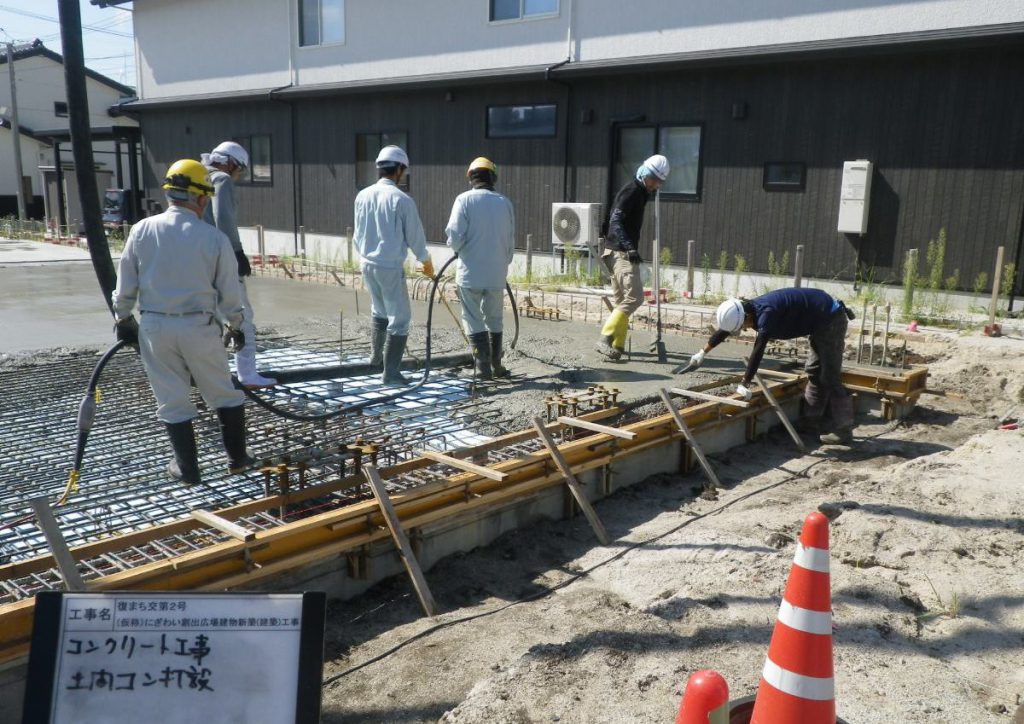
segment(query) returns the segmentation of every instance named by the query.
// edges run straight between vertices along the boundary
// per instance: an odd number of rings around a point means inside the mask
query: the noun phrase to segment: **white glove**
[[[750,401],[752,397],[752,393],[751,390],[742,384],[739,384],[736,391],[744,401]]]
[[[703,362],[705,357],[705,353],[703,349],[693,354],[690,360],[690,365],[695,369],[701,366]]]

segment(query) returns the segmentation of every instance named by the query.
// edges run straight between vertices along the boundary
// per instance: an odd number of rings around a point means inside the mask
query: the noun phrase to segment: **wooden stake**
[[[85,591],[86,587],[54,516],[47,497],[43,496],[29,500],[30,504],[35,513],[48,545],[64,580],[67,591]]]
[[[420,456],[449,466],[467,472],[500,482],[504,481],[508,476],[504,473],[457,458],[452,457],[441,453],[429,450],[419,450],[415,453]]]
[[[418,562],[413,553],[407,537],[401,526],[389,496],[375,466],[368,464],[363,466],[363,471],[367,481],[378,503],[393,539],[412,582],[417,595],[426,614],[431,617],[436,614],[437,607]]]
[[[741,408],[747,408],[751,406],[749,402],[732,398],[723,397],[681,388],[669,388],[671,393],[681,396],[705,401],[709,401]]]
[[[533,425],[545,446],[565,479],[565,481],[577,503],[587,518],[599,541],[603,545],[608,545],[610,539],[603,525],[583,491],[570,466],[561,453],[549,432],[542,418],[534,416]]]
[[[607,426],[573,417],[563,416],[558,416],[555,421],[564,425],[588,430],[624,439],[631,440],[636,437],[636,433],[617,428]]]
[[[721,485],[713,469],[704,454],[695,436],[673,403],[668,389],[662,388],[660,394],[665,405],[690,447],[707,476],[710,490],[717,489]]]

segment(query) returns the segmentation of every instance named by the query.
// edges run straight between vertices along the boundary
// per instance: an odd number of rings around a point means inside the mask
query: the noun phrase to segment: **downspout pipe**
[[[270,102],[276,101],[286,103],[289,107],[289,126],[291,155],[292,159],[293,221],[293,243],[296,251],[299,247],[299,229],[302,224],[301,201],[301,178],[297,154],[296,111],[295,101],[291,99],[283,99],[276,96],[281,91],[294,87],[294,83],[291,82],[285,85],[272,89],[267,93],[267,97]]]

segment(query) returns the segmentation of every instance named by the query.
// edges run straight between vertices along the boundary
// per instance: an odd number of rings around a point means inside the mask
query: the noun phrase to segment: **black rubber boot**
[[[490,341],[490,354],[492,371],[494,376],[500,378],[505,378],[511,375],[510,371],[501,364],[503,353],[503,333],[499,332],[497,333],[489,333]]]
[[[401,362],[405,351],[407,340],[407,335],[397,335],[387,334],[383,355],[383,372],[382,381],[384,385],[400,386],[410,384],[400,371]]]
[[[216,409],[220,423],[223,444],[228,457],[228,470],[230,474],[240,473],[252,467],[256,462],[248,453],[246,449],[246,435],[244,405]]]
[[[610,360],[613,361],[617,361],[622,357],[622,352],[612,345],[613,335],[603,335],[595,346],[595,349]]]
[[[488,333],[485,331],[469,335],[469,339],[472,346],[472,352],[475,362],[477,377],[481,380],[489,380],[493,378],[491,359],[491,349]]]
[[[373,326],[371,340],[371,355],[369,365],[376,367],[381,367],[383,363],[383,350],[387,334],[388,318],[373,317],[372,322]]]
[[[195,485],[201,483],[201,479],[198,462],[197,450],[192,421],[188,420],[180,423],[165,423],[170,440],[174,455],[173,459],[167,463],[167,472],[172,478],[186,485]]]

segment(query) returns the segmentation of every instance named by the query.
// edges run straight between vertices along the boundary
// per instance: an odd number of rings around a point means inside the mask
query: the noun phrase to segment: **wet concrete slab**
[[[0,266],[19,264],[37,264],[57,262],[78,261],[88,262],[90,258],[88,251],[77,247],[24,240],[15,240],[0,238]]]

